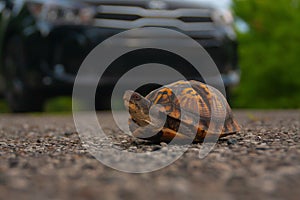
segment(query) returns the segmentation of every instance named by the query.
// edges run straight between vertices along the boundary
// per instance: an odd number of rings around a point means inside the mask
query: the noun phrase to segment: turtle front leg
[[[155,140],[160,137],[162,128],[161,127],[159,128],[152,125],[146,125],[148,126],[138,128],[134,131],[133,131],[132,135],[140,139],[151,140],[151,141]]]
[[[156,143],[161,142],[165,142],[167,143],[171,142],[176,136],[176,140],[175,143],[184,143],[192,140],[191,139],[191,138],[187,136],[177,132],[171,129],[167,128],[156,128],[155,126],[149,125],[146,127],[141,127],[137,129],[133,132],[133,136],[138,137],[136,138],[142,139],[149,140]]]

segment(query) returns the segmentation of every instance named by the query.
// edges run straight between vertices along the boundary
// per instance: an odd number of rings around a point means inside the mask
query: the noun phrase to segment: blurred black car
[[[16,112],[42,111],[45,99],[60,95],[70,95],[77,71],[87,54],[98,44],[109,37],[128,29],[151,26],[158,27],[166,27],[183,32],[199,42],[210,54],[219,68],[225,85],[227,89],[239,82],[239,71],[237,57],[237,46],[236,37],[233,27],[233,18],[229,9],[229,0],[205,0],[188,0],[184,1],[176,0],[65,0],[0,0],[1,21],[0,26],[0,87],[11,109]],[[115,82],[114,76],[119,71],[107,72],[108,81],[107,94],[102,94],[102,102],[105,96],[109,97],[109,92]],[[195,79],[200,77],[189,77]]]

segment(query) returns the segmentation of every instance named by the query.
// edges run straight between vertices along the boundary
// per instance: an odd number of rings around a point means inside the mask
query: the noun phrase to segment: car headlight
[[[28,3],[28,7],[30,12],[36,17],[40,20],[44,20],[55,24],[87,24],[91,22],[92,21],[95,14],[95,9],[92,7],[75,5],[77,6],[71,5],[65,5],[57,3],[46,3],[44,4],[31,2],[33,3]]]
[[[223,24],[232,24],[234,22],[234,18],[232,12],[230,10],[224,9],[219,9],[221,10],[216,10],[213,14],[213,18],[215,22]]]

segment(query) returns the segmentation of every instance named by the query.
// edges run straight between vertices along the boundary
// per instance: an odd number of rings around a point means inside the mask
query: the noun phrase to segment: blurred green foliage
[[[234,0],[234,5],[233,9],[236,15],[243,19],[249,26],[249,31],[245,33],[239,33],[240,53],[240,64],[242,72],[242,78],[241,83],[235,92],[234,107],[247,108],[300,108],[300,14],[300,0]]]
[[[55,98],[48,101],[47,102],[45,106],[45,111],[48,112],[71,112],[72,110],[72,98],[70,97],[57,97],[59,98]]]
[[[54,98],[47,101],[45,105],[45,112],[58,113],[70,113],[72,110],[72,98],[70,97],[56,97],[58,98]],[[6,113],[10,112],[10,111],[5,100],[1,99],[0,102],[0,113]]]
[[[0,100],[0,113],[5,113],[9,112],[9,109],[5,101],[4,100]]]

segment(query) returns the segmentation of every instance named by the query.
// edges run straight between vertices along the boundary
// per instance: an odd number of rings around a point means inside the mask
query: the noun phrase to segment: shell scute
[[[212,131],[220,129],[216,120],[211,121],[211,119],[225,119],[224,126],[222,129],[224,134],[238,131],[239,127],[237,123],[233,120],[232,112],[224,96],[216,89],[211,86],[205,84],[197,81],[191,80],[193,81],[179,81],[162,87],[158,89],[151,92],[151,93],[145,97],[154,104],[159,104],[163,106],[170,117],[168,120],[174,121],[174,123],[178,123],[183,122],[188,125],[195,126],[200,133],[202,130],[207,131],[209,126]],[[185,111],[185,115],[181,115],[182,111]],[[196,120],[200,117],[200,121]]]

